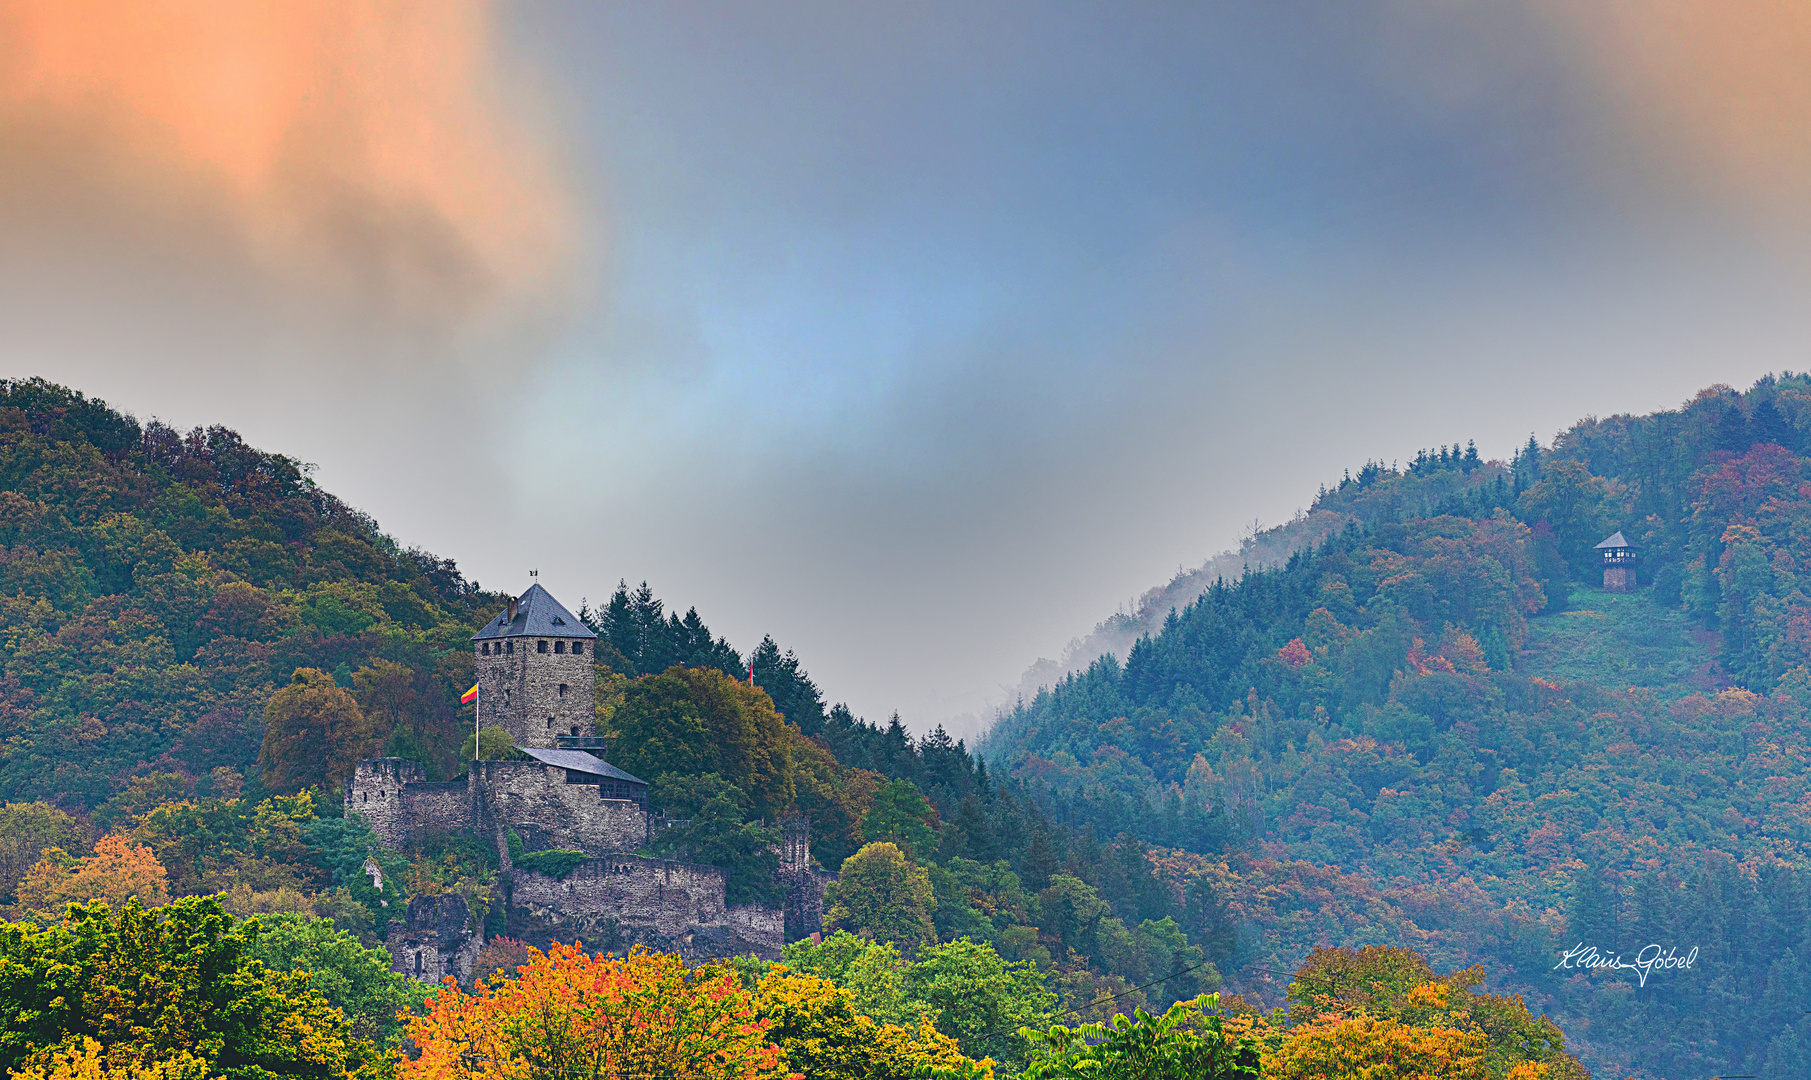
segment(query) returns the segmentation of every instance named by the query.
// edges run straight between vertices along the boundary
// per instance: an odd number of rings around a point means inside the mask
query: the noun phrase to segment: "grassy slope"
[[[1725,683],[1716,665],[1718,635],[1694,626],[1688,616],[1657,603],[1648,589],[1632,594],[1614,594],[1595,589],[1577,589],[1572,593],[1570,610],[1531,619],[1525,648],[1516,661],[1517,671],[1562,683],[1584,682],[1607,688],[1643,687],[1668,700],[1697,692],[1713,692]]]

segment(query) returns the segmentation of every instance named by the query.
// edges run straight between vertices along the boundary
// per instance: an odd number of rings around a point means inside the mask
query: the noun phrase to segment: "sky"
[[[1674,407],[1704,386],[1811,367],[1811,9],[1787,3],[1556,2],[716,4],[129,0],[0,0],[0,376],[41,375],[178,427],[218,423],[316,466],[315,478],[406,544],[451,557],[485,588],[519,590],[537,578],[571,606],[640,580],[746,650],[766,634],[796,651],[832,702],[971,735],[1022,672],[1155,584],[1294,514],[1347,468],[1472,438],[1488,458],[1589,416]]]

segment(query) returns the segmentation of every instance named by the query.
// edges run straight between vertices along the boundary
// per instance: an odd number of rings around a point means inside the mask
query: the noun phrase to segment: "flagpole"
[[[481,705],[482,696],[481,687],[481,679],[476,686],[477,693],[474,698],[474,763],[480,759],[479,740]]]

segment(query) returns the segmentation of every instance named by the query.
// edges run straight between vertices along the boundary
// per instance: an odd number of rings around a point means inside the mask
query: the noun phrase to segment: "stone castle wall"
[[[602,798],[598,785],[566,782],[566,770],[536,762],[496,762],[476,762],[476,783],[484,790],[495,819],[518,833],[526,850],[568,849],[581,850],[596,857],[643,847],[649,836],[649,815],[634,801]]]
[[[406,789],[427,783],[426,773],[420,764],[399,757],[358,761],[348,789],[345,808],[364,817],[378,837],[390,846],[400,846],[414,832],[417,819],[412,800],[404,794]]]
[[[424,830],[432,829],[455,833],[479,830],[488,840],[498,825],[515,830],[527,850],[570,849],[597,856],[637,849],[648,840],[650,818],[634,801],[602,798],[597,784],[567,784],[565,770],[537,762],[479,761],[464,781],[428,782],[419,763],[393,758],[362,761],[357,765],[348,792],[346,808],[364,816],[377,836],[390,846],[399,846]]]
[[[726,908],[724,873],[718,868],[630,855],[616,855],[586,861],[563,878],[518,870],[511,875],[510,934],[543,948],[552,941],[581,941],[592,951],[625,952],[636,944],[681,954],[690,959],[752,954],[777,961],[784,938],[784,913],[756,907]]]
[[[431,984],[437,984],[450,975],[462,984],[470,984],[474,963],[484,944],[481,929],[476,923],[464,898],[455,893],[436,896],[416,896],[410,900],[404,919],[391,921],[386,939],[386,946],[393,959],[391,970]]]

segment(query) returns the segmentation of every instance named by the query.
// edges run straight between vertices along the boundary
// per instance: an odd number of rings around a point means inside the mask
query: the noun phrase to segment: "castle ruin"
[[[595,732],[595,635],[537,583],[472,637],[478,680],[478,726],[503,728],[528,761],[473,761],[464,780],[433,783],[413,760],[386,758],[359,761],[346,793],[346,808],[363,816],[383,843],[395,848],[429,832],[473,836],[495,847],[501,871],[494,901],[503,905],[508,934],[544,948],[552,941],[582,940],[591,950],[622,952],[637,944],[695,959],[747,955],[778,960],[782,944],[821,931],[824,888],[833,878],[810,860],[808,820],[800,816],[783,820],[778,876],[786,889],[783,907],[727,906],[724,873],[720,868],[636,855],[664,823],[650,812],[647,783],[597,756],[606,744]],[[483,931],[468,912],[458,930],[463,899],[418,897],[410,903],[406,919],[393,921],[388,939],[396,970],[434,983],[449,974],[469,982]],[[511,865],[511,832],[525,851],[562,849],[583,852],[586,859],[561,877]]]

